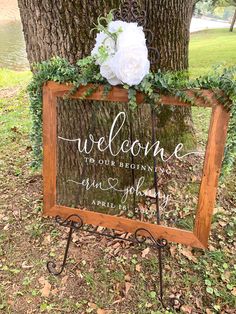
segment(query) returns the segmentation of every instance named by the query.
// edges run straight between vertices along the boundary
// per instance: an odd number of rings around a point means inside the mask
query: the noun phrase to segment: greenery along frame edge
[[[127,90],[121,87],[113,87],[104,97],[104,86],[100,85],[94,89],[93,93],[88,93],[88,91],[94,88],[93,84],[82,86],[73,94],[69,95],[73,85],[60,84],[50,81],[43,86],[43,162],[44,216],[68,218],[67,217],[74,214],[79,215],[85,223],[131,233],[135,233],[137,229],[142,228],[146,229],[157,239],[163,238],[171,242],[179,243],[199,248],[207,248],[211,225],[211,221],[216,198],[218,183],[224,152],[227,135],[227,131],[230,114],[223,105],[217,100],[212,91],[206,90],[201,90],[201,97],[195,99],[196,105],[204,107],[212,107],[212,112],[204,163],[203,172],[199,194],[197,209],[193,232],[149,223],[95,212],[62,206],[56,204],[57,146],[57,117],[56,112],[57,98],[65,96],[75,99],[84,99],[84,95],[88,94],[87,99],[128,103],[129,99]],[[190,103],[183,102],[180,98],[162,95],[159,102],[164,105],[191,106]],[[137,93],[137,104],[143,103],[145,98],[145,94]],[[186,92],[191,96],[196,95],[196,90],[190,90]],[[204,101],[202,95],[209,100]]]

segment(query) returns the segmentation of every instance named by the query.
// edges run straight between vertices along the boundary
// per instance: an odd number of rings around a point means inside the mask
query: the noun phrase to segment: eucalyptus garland
[[[185,102],[195,105],[195,98],[188,96],[186,90],[191,89],[198,89],[196,96],[201,96],[201,89],[208,89],[213,91],[218,99],[231,111],[231,116],[228,133],[223,169],[223,175],[229,174],[235,163],[236,157],[236,67],[227,68],[217,67],[209,74],[193,80],[189,80],[187,72],[164,72],[160,71],[148,74],[140,84],[136,86],[123,85],[123,88],[128,89],[129,106],[135,109],[137,105],[136,100],[137,91],[146,94],[146,101],[151,104],[160,103],[160,95],[163,94],[180,97]],[[33,78],[28,88],[30,99],[30,106],[33,122],[31,137],[33,145],[34,160],[32,166],[36,168],[40,167],[42,160],[42,87],[48,81],[54,81],[60,83],[72,83],[74,86],[70,93],[74,93],[80,86],[85,86],[89,83],[94,83],[94,88],[88,90],[84,97],[91,95],[98,87],[101,83],[105,86],[104,91],[105,94],[109,92],[112,86],[108,84],[106,79],[102,77],[99,70],[99,66],[95,64],[94,57],[90,56],[89,57],[79,60],[76,65],[71,65],[67,60],[57,57],[51,59],[35,65],[33,70],[34,74]],[[218,92],[223,90],[223,94]]]

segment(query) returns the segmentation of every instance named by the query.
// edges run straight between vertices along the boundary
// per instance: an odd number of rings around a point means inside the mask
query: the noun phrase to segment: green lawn
[[[29,71],[23,71],[19,72],[7,69],[0,68],[0,89],[3,88],[13,87],[17,86],[22,86],[26,85],[29,81],[31,77],[31,72]]]
[[[228,29],[219,29],[217,30],[208,30],[195,33],[191,35],[190,50],[190,72],[192,76],[198,76],[206,73],[210,70],[212,66],[223,63],[227,66],[236,65],[236,32],[231,33]]]

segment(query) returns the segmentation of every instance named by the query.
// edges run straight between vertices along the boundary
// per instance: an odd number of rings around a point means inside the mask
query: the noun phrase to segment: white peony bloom
[[[99,53],[99,49],[103,46],[106,50],[109,56],[115,53],[115,41],[106,34],[103,32],[101,32],[97,34],[96,39],[96,43],[91,53],[91,55],[97,58],[97,64],[101,65],[102,61],[101,62],[101,57]]]
[[[94,47],[91,53],[92,56],[94,56],[98,54],[99,50],[99,49],[103,44],[103,43],[107,37],[107,35],[103,32],[101,32],[97,34],[96,38],[96,42]]]
[[[108,31],[111,33],[115,33],[120,29],[122,29],[122,32],[125,28],[126,26],[127,28],[128,23],[123,21],[117,20],[118,21],[113,21],[109,23],[108,27]]]
[[[150,71],[150,63],[148,59],[148,51],[146,45],[146,41],[143,27],[139,27],[137,23],[129,23],[117,20],[119,21],[111,21],[108,26],[108,30],[111,34],[116,33],[121,30],[118,34],[117,42],[103,32],[97,34],[95,46],[91,53],[96,59],[96,64],[100,65],[100,72],[103,77],[106,78],[111,85],[127,84],[130,86],[139,84]]]
[[[103,77],[107,79],[110,84],[114,86],[117,85],[121,84],[121,81],[118,79],[113,71],[112,66],[113,61],[112,58],[102,64],[100,68],[100,72]]]
[[[146,41],[145,34],[143,30],[143,27],[139,27],[137,23],[127,23],[127,25],[123,28],[123,32],[119,34],[117,41],[117,50],[132,46],[146,46]]]
[[[119,50],[111,61],[111,66],[113,71],[118,79],[122,82],[130,86],[134,85],[138,85],[150,71],[150,63],[148,59],[148,52],[147,47],[134,46],[134,47],[123,48]]]

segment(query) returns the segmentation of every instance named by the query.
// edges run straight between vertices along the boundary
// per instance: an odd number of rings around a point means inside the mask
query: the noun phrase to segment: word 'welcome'
[[[110,129],[109,135],[108,136],[108,141],[104,135],[96,140],[93,135],[94,134],[89,134],[88,138],[83,141],[81,138],[73,139],[69,139],[59,136],[58,138],[64,141],[71,142],[77,142],[78,151],[81,153],[84,153],[88,155],[96,148],[101,152],[109,151],[112,156],[117,156],[122,153],[125,154],[132,154],[133,156],[137,156],[143,153],[144,157],[152,153],[154,158],[159,155],[162,161],[166,162],[173,157],[174,157],[180,160],[187,156],[191,154],[195,154],[198,152],[191,152],[180,156],[179,153],[183,149],[184,145],[180,143],[176,146],[172,154],[167,158],[165,158],[165,150],[161,146],[160,140],[153,143],[148,142],[143,146],[137,138],[133,143],[130,139],[125,139],[121,144],[117,144],[116,140],[124,125],[126,121],[126,112],[120,112],[115,118]]]

